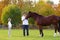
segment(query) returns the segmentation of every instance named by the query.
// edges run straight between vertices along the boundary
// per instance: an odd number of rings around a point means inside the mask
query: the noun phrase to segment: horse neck
[[[37,18],[41,18],[44,17],[44,16],[36,14],[32,14],[32,16],[31,17],[36,20]]]
[[[32,16],[33,19],[35,20],[37,17],[36,16]]]

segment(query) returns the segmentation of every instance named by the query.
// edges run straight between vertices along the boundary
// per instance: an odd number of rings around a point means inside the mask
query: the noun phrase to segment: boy
[[[11,20],[12,19],[8,18],[8,35],[10,38],[11,29],[12,27]]]

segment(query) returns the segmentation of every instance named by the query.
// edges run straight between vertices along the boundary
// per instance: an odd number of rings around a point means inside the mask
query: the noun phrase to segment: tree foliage
[[[43,2],[44,1],[40,1],[39,4],[38,2],[34,8],[33,6],[31,10],[41,15],[47,16],[50,15],[54,14],[54,11],[51,5],[48,4]]]
[[[18,0],[18,3],[16,4],[17,1],[16,0],[12,0],[13,4],[17,5],[20,9],[20,10],[22,13],[27,12],[28,13],[30,11],[38,13],[40,15],[48,16],[49,15],[54,15],[52,14],[59,16],[60,16],[60,6],[57,7],[55,11],[52,7],[53,2],[52,2],[48,0],[47,3],[46,3],[41,0],[40,2],[36,3],[35,2],[35,7],[33,7],[33,6],[30,1],[31,0],[26,0],[26,2],[23,2],[23,0]],[[7,5],[11,3],[11,0],[5,0],[1,2],[0,3],[0,16],[3,11],[1,10]],[[29,23],[33,23],[34,25],[34,21],[31,17],[29,20]],[[5,11],[7,10],[8,12],[8,9],[11,10],[9,9],[13,10],[10,8],[6,8]],[[1,20],[3,18],[1,17],[0,17]],[[51,4],[51,5],[50,6],[50,4]],[[15,7],[15,9],[16,9],[16,8]],[[15,19],[15,18],[14,17],[14,19]],[[18,17],[18,19],[19,19],[19,18]],[[12,21],[12,23],[13,23],[13,22]]]
[[[55,8],[56,10],[55,11],[55,15],[60,16],[60,4]]]
[[[12,22],[12,24],[16,25],[20,23],[21,19],[21,12],[19,8],[17,7],[19,6],[13,5],[9,5],[7,6],[3,9],[3,10],[1,18],[3,24],[7,24],[8,20],[8,18],[11,18]]]

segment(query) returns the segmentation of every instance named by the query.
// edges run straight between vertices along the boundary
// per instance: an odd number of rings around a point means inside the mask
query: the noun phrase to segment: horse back
[[[60,18],[60,17],[53,15],[49,16],[46,16],[41,18],[40,17],[38,23],[44,26],[47,26],[54,23],[54,24],[57,23],[58,23],[58,22]]]

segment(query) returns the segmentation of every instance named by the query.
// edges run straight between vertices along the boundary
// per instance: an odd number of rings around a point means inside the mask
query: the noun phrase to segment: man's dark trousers
[[[23,33],[24,37],[26,34],[28,37],[29,33],[29,28],[28,30],[29,26],[27,25],[23,25]]]

